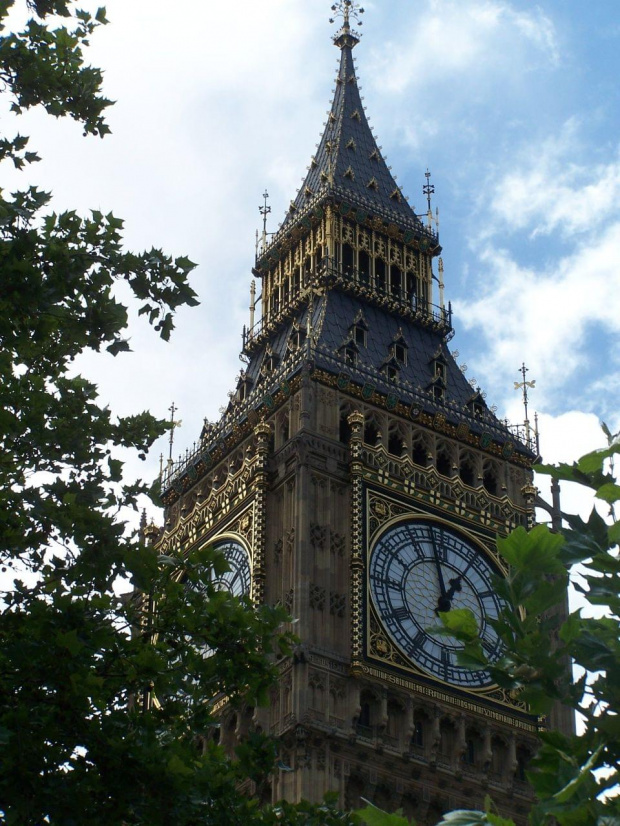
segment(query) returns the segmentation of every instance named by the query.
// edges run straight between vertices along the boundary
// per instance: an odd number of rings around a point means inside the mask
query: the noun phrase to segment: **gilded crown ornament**
[[[335,44],[341,48],[348,45],[351,49],[359,42],[360,34],[351,29],[350,24],[352,18],[360,27],[362,23],[361,17],[365,11],[356,0],[339,0],[330,7],[334,15],[330,19],[330,23],[334,23],[338,18],[342,18],[343,24],[340,30],[334,38]]]
[[[350,19],[352,18],[361,26],[362,24],[361,15],[363,15],[365,10],[354,0],[339,0],[339,2],[333,4],[331,8],[332,12],[334,12],[334,17],[330,19],[330,23],[334,23],[336,18],[342,16],[344,26],[348,28]]]

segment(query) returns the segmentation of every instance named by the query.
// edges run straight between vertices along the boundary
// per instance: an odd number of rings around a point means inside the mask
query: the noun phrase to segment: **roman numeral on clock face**
[[[405,620],[410,618],[410,612],[406,606],[400,606],[394,610],[393,615],[397,620],[401,622]]]

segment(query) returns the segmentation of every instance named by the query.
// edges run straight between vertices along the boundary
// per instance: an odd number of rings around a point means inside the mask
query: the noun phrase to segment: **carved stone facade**
[[[443,583],[437,549],[428,567],[435,571],[429,616],[434,622],[442,598],[451,604],[476,558],[499,573],[506,570],[494,550],[494,536],[532,523],[535,489],[532,485],[533,446],[487,408],[481,389],[470,386],[447,347],[452,335],[450,308],[444,305],[441,262],[437,279],[432,266],[441,251],[437,234],[414,214],[396,184],[366,123],[350,51],[359,41],[347,25],[351,4],[346,3],[346,23],[334,42],[343,51],[332,111],[316,157],[282,227],[260,251],[253,273],[262,279],[262,318],[244,333],[244,368],[222,420],[204,427],[198,449],[164,476],[165,527],[158,546],[166,553],[184,553],[194,546],[231,536],[248,553],[252,574],[251,594],[256,603],[282,604],[295,620],[291,628],[302,640],[292,658],[281,663],[281,676],[266,708],[237,711],[219,706],[227,750],[253,726],[278,737],[282,770],[276,773],[267,795],[271,800],[320,800],[328,790],[338,792],[340,807],[357,807],[362,796],[388,811],[400,808],[420,824],[435,823],[444,810],[481,807],[490,793],[502,814],[522,822],[533,797],[525,781],[525,767],[537,744],[538,722],[518,699],[483,681],[465,686],[417,664],[414,638],[406,649],[394,639],[374,599],[369,575],[372,550],[391,527],[407,523],[441,525],[466,538],[473,561],[461,570],[453,567],[450,589]],[[570,731],[570,719],[558,712],[554,721]],[[413,612],[426,598],[405,596]],[[439,306],[433,306],[433,282],[439,283]],[[485,599],[481,580],[469,589]],[[396,585],[405,593],[405,572]]]
[[[470,531],[490,541],[494,534],[528,522],[529,506],[519,494],[525,472],[507,460],[497,463],[496,474],[505,481],[494,496],[482,484],[468,485],[458,474],[458,444],[453,446],[457,471],[448,477],[437,471],[437,441],[433,433],[422,433],[429,445],[424,467],[411,458],[418,426],[403,421],[406,447],[397,458],[384,448],[384,438],[396,419],[367,404],[354,404],[346,394],[323,386],[307,368],[288,406],[291,412],[289,437],[277,449],[269,436],[276,429],[278,411],[274,411],[240,447],[245,464],[240,469],[224,459],[180,499],[160,545],[169,551],[230,534],[241,537],[256,556],[263,525],[264,565],[253,567],[253,592],[271,604],[282,603],[297,621],[291,629],[303,640],[293,659],[283,664],[280,684],[274,691],[268,709],[255,709],[247,722],[280,738],[282,763],[293,769],[273,777],[271,798],[320,800],[326,791],[337,790],[342,807],[357,805],[360,795],[390,809],[402,808],[422,823],[435,821],[439,812],[456,807],[480,807],[486,794],[492,794],[502,811],[520,819],[532,798],[523,771],[536,745],[537,723],[518,700],[492,691],[476,693],[455,690],[427,678],[395,650],[376,618],[367,623],[365,588],[366,540],[395,518],[437,510],[466,522]],[[374,416],[381,426],[375,446],[364,443],[364,425]],[[340,440],[339,421],[344,408],[352,426],[346,443]],[[242,734],[235,716],[235,725],[225,729],[229,741]],[[240,478],[245,479],[242,496],[238,495]]]

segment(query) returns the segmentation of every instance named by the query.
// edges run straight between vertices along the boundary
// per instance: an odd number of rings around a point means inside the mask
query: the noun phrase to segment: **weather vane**
[[[350,19],[355,20],[358,25],[362,25],[361,15],[363,15],[365,10],[356,0],[339,0],[331,6],[331,10],[335,15],[328,21],[333,24],[337,17],[343,17],[343,28],[350,29]]]
[[[526,380],[526,375],[529,370],[523,362],[519,371],[523,377],[523,381],[519,382],[514,382],[514,389],[517,390],[522,389],[523,393],[523,400],[525,416],[525,420],[526,436],[529,444],[531,435],[530,430],[530,425],[528,413],[528,388],[533,389],[536,383],[535,380],[529,381]]]

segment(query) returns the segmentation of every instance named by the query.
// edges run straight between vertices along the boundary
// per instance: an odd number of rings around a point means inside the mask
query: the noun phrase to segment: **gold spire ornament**
[[[359,42],[361,35],[350,28],[350,22],[352,18],[360,27],[362,23],[361,17],[365,11],[356,0],[339,0],[330,7],[333,14],[329,21],[332,25],[338,18],[342,17],[343,23],[341,28],[334,38],[334,43],[341,48],[347,46],[352,48]]]

